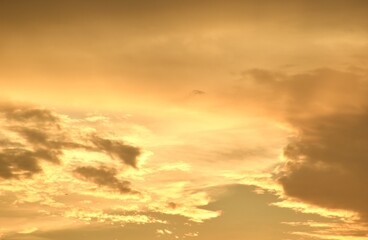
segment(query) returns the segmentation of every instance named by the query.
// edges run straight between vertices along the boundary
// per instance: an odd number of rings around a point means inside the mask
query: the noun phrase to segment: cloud
[[[1,103],[0,106],[0,112],[7,120],[12,121],[20,122],[24,123],[28,122],[45,124],[47,123],[51,123],[56,124],[59,120],[57,116],[56,116],[50,111],[46,109],[33,107],[34,106],[29,106],[18,104],[5,103]]]
[[[141,152],[139,148],[131,146],[120,141],[112,140],[95,135],[91,138],[81,131],[77,131],[67,126],[62,117],[49,110],[32,106],[5,102],[0,104],[0,117],[2,133],[0,141],[0,177],[6,179],[18,179],[26,177],[31,177],[35,174],[42,172],[41,162],[44,161],[59,165],[62,161],[61,158],[65,150],[83,150],[89,152],[101,152],[119,158],[122,162],[131,166],[136,167],[137,159]],[[123,182],[118,186],[123,193]]]
[[[366,176],[368,150],[368,130],[367,126],[368,118],[368,111],[357,114],[335,114],[308,119],[298,120],[292,121],[293,126],[297,128],[299,133],[296,137],[292,138],[290,142],[284,149],[284,155],[288,160],[281,177],[279,179],[287,195],[315,204],[328,208],[344,209],[356,211],[368,220],[368,189],[367,191],[368,180]]]
[[[329,66],[339,64],[342,56],[349,62],[360,62],[364,66],[366,47],[365,43],[367,24],[364,9],[367,4],[360,0],[344,1],[326,1],[316,4],[309,1],[279,2],[238,1],[227,3],[220,1],[193,1],[178,3],[163,1],[152,3],[148,1],[131,2],[111,1],[107,4],[97,1],[89,2],[88,7],[81,1],[70,3],[57,3],[38,0],[39,4],[33,5],[24,0],[17,3],[2,3],[0,11],[2,30],[0,63],[1,69],[2,93],[11,97],[40,101],[48,98],[48,103],[61,106],[65,104],[65,90],[69,98],[78,99],[78,105],[94,108],[116,107],[134,101],[147,102],[147,99],[158,98],[166,101],[180,95],[188,93],[194,86],[205,89],[210,94],[213,87],[229,83],[230,72],[238,71],[246,66],[265,65],[269,67],[293,63],[298,66],[324,64]],[[103,78],[110,84],[104,84],[98,80]],[[355,55],[362,55],[360,61]],[[133,79],[127,82],[120,79]],[[22,39],[19,43],[13,39]],[[36,27],[39,31],[31,32]]]
[[[359,214],[362,221],[367,222],[368,218],[368,180],[366,176],[368,149],[367,151],[368,141],[368,91],[367,70],[361,69],[339,70],[323,68],[305,72],[290,74],[280,71],[271,71],[263,69],[253,69],[243,72],[242,84],[239,93],[243,93],[243,101],[254,103],[254,109],[261,108],[264,115],[288,125],[292,135],[283,150],[283,156],[286,160],[275,171],[275,179],[282,187],[284,192],[282,196],[288,199],[310,204],[327,209],[352,211]],[[294,208],[293,204],[289,203],[290,208]]]
[[[25,105],[3,103],[0,113],[1,143],[0,154],[0,187],[2,196],[8,197],[16,206],[32,205],[37,209],[42,208],[48,213],[67,219],[74,218],[81,222],[96,222],[103,221],[115,223],[165,221],[148,219],[145,212],[149,211],[173,215],[179,215],[193,222],[200,222],[219,216],[219,212],[199,208],[209,202],[207,194],[199,188],[195,190],[188,183],[182,182],[182,177],[177,175],[176,170],[164,169],[170,163],[163,161],[158,162],[160,169],[154,165],[142,165],[143,170],[137,168],[139,158],[143,152],[142,148],[131,145],[125,141],[117,140],[116,136],[121,137],[125,131],[134,131],[128,128],[114,132],[114,138],[111,137],[111,129],[116,129],[114,123],[107,127],[104,122],[92,122],[84,119],[76,119],[47,110]],[[107,212],[114,208],[120,209],[125,215],[112,215]],[[15,228],[18,232],[26,229],[20,226]],[[174,177],[169,181],[165,180],[166,175]],[[41,233],[43,227],[36,223],[39,228]],[[14,230],[3,230],[8,233]],[[96,216],[95,211],[100,211]],[[135,187],[130,186],[133,182]]]
[[[258,134],[262,131],[249,132],[249,151],[244,150],[244,139],[233,136],[245,135],[237,127],[233,134],[227,136],[222,129],[213,134],[208,123],[210,135],[206,138],[200,139],[199,134],[193,135],[189,132],[186,139],[180,138],[198,148],[197,152],[190,148],[178,153],[175,147],[177,143],[170,145],[160,154],[160,146],[153,150],[156,158],[147,161],[144,169],[136,169],[137,162],[142,150],[107,134],[103,134],[94,129],[90,131],[82,126],[85,122],[70,121],[66,123],[62,118],[52,113],[56,120],[48,120],[47,114],[19,114],[26,117],[9,117],[4,113],[4,145],[2,152],[6,153],[10,149],[27,149],[26,153],[31,156],[27,167],[9,166],[15,178],[41,173],[43,167],[52,181],[55,191],[58,181],[63,181],[62,185],[70,195],[59,201],[69,206],[76,206],[68,201],[78,189],[79,198],[92,201],[94,205],[103,198],[108,203],[104,207],[112,202],[122,201],[134,192],[130,186],[131,181],[141,194],[143,200],[129,200],[133,209],[139,211],[143,208],[174,215],[182,215],[197,223],[220,215],[214,211],[202,212],[198,206],[207,205],[209,200],[204,193],[198,197],[193,194],[193,190],[203,193],[201,187],[212,185],[239,181],[246,173],[245,168],[241,164],[234,171],[234,164],[240,164],[245,158],[258,156],[261,151],[267,159],[275,155],[272,150],[269,156],[266,150],[252,145],[255,140],[264,141],[265,134]],[[289,73],[259,69],[254,69],[244,72],[233,97],[239,102],[255,104],[238,104],[233,108],[263,109],[262,113],[272,121],[286,123],[295,135],[283,150],[287,163],[275,176],[285,192],[285,199],[293,199],[327,208],[336,208],[357,211],[364,219],[367,211],[364,205],[367,193],[363,186],[366,182],[362,169],[366,169],[363,146],[367,144],[365,123],[367,119],[367,85],[364,79],[367,75],[365,71],[327,69],[323,68],[299,73]],[[51,153],[64,164],[45,168],[43,163],[51,162]],[[168,169],[173,159],[187,163],[174,171]],[[108,127],[104,125],[105,133],[115,129],[113,123]],[[77,206],[88,213],[84,219],[88,219],[91,209]],[[95,126],[100,123],[89,121],[88,126]],[[265,123],[253,126],[264,129]],[[110,195],[106,196],[104,189],[110,189]],[[23,108],[24,113],[36,108]],[[58,171],[58,179],[51,175]],[[4,176],[10,172],[4,167]],[[278,151],[281,144],[275,144]],[[13,143],[22,144],[17,148]],[[84,180],[79,182],[75,177]],[[126,165],[134,167],[126,169]],[[216,140],[221,135],[221,141]],[[218,156],[218,162],[213,156]],[[121,131],[115,135],[125,133]]]
[[[17,179],[27,177],[32,177],[34,174],[42,172],[40,161],[47,161],[58,165],[60,162],[59,156],[61,153],[59,149],[53,148],[48,145],[48,139],[49,131],[59,127],[59,119],[49,110],[24,105],[7,103],[0,103],[0,109],[1,125],[4,135],[1,141],[0,152],[0,177],[6,179]],[[27,141],[35,146],[28,146]],[[18,132],[22,136],[16,137],[16,136]]]
[[[40,165],[40,161],[42,160],[56,164],[60,163],[59,155],[61,154],[60,152],[52,149],[39,149],[29,150],[26,148],[17,147],[19,148],[10,147],[12,148],[4,148],[0,150],[0,177],[5,179],[9,179],[13,178],[18,179],[22,177],[30,177],[34,174],[42,172],[42,169]]]
[[[111,189],[119,191],[121,193],[125,194],[129,193],[132,194],[139,193],[133,190],[132,190],[130,186],[132,184],[128,181],[123,181],[119,180],[116,176],[118,172],[114,169],[108,168],[98,168],[85,166],[83,167],[79,167],[74,170],[74,172],[81,176],[83,178],[88,181],[90,181],[98,185],[98,186],[107,187]]]
[[[0,153],[0,177],[7,179],[23,177],[29,177],[36,173],[42,172],[38,163],[38,159],[37,155],[33,152],[22,149],[9,149]]]
[[[23,128],[14,129],[18,132],[23,136],[31,143],[33,144],[47,146],[48,144],[48,135],[44,132],[41,131],[37,129],[26,128],[22,127]]]
[[[141,151],[139,148],[128,145],[121,141],[106,139],[97,136],[93,136],[91,139],[92,143],[94,144],[97,149],[118,158],[124,163],[133,167],[137,167],[137,157],[140,155]]]
[[[25,139],[28,143],[37,148],[43,148],[52,149],[59,152],[63,149],[76,149],[80,148],[82,149],[91,150],[91,146],[86,145],[88,144],[81,143],[80,139],[73,139],[58,126],[56,129],[47,129],[40,130],[40,128],[28,127],[18,126],[14,126],[9,128],[11,130],[19,134]]]
[[[194,95],[204,95],[205,93],[205,92],[201,90],[196,89],[191,92],[193,96]]]
[[[280,71],[271,71],[263,69],[251,69],[244,72],[242,78],[240,87],[231,93],[242,98],[242,100],[250,103],[250,107],[259,108],[269,114],[273,114],[273,117],[280,117],[287,121],[290,118],[297,118],[310,117],[323,114],[332,114],[336,112],[347,112],[360,111],[367,106],[368,85],[366,81],[368,74],[367,70],[361,72],[357,71],[344,71],[327,68],[321,68],[298,73],[290,74]]]
[[[32,228],[25,229],[19,232],[19,233],[23,234],[27,234],[32,233],[38,230],[38,228],[34,227]]]
[[[307,227],[311,229],[309,233],[298,231],[291,232],[297,236],[310,237],[313,239],[325,239],[344,240],[348,239],[351,240],[363,240],[367,239],[367,226],[363,224],[351,223],[321,222],[311,221],[306,222],[282,222],[285,224],[296,227]]]

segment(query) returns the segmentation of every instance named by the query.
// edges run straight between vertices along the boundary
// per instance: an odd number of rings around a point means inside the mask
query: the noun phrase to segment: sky
[[[0,240],[122,240],[226,240],[368,240],[368,124],[368,2],[364,0],[262,0],[201,1],[189,0],[88,0],[0,0]]]

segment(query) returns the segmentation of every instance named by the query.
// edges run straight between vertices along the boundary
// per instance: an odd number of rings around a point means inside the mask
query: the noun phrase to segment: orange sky
[[[368,33],[367,2],[363,0],[199,1],[97,1],[0,0],[0,240],[61,240],[176,239],[221,240],[229,239],[284,240],[330,239],[335,240],[368,240],[367,146],[368,142],[368,78]]]

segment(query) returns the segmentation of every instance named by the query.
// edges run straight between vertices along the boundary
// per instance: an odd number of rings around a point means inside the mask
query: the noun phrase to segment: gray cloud
[[[109,168],[98,168],[86,166],[82,167],[78,167],[73,171],[82,177],[82,178],[86,180],[94,183],[98,185],[98,186],[107,187],[111,189],[119,191],[121,193],[128,193],[133,194],[137,193],[136,191],[132,190],[130,186],[132,184],[128,181],[123,181],[119,180],[116,176],[117,172],[115,169]]]
[[[141,151],[139,148],[128,145],[120,141],[105,139],[97,136],[93,136],[91,139],[92,142],[95,146],[98,149],[120,159],[122,162],[133,167],[137,167],[137,157],[140,155]]]

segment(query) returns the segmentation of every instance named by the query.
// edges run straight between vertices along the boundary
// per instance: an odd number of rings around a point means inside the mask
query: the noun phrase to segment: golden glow
[[[115,0],[67,1],[24,0],[14,1],[0,1],[0,240],[121,239],[196,239],[200,240],[251,239],[262,240],[301,239],[368,240],[367,150],[368,62],[367,2],[358,0],[329,0],[318,2],[304,0],[260,1],[119,1]]]

